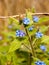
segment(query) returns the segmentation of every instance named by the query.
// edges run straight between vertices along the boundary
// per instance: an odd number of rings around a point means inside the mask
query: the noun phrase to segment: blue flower
[[[42,45],[40,45],[40,49],[44,51],[46,51],[46,46]]]
[[[31,31],[35,28],[32,26],[27,29],[30,31]]]
[[[23,24],[28,25],[30,23],[30,19],[26,18],[23,19]]]
[[[38,65],[47,65],[42,61],[36,61],[35,64]]]
[[[39,18],[36,16],[34,16],[33,19],[34,22],[38,22]]]
[[[25,33],[21,30],[17,30],[16,32],[16,36],[19,37],[24,37],[25,35]]]
[[[40,32],[37,32],[36,34],[36,38],[40,38],[44,35]]]

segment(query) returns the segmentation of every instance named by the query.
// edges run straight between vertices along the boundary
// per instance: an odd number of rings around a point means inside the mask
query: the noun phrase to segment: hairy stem
[[[35,57],[35,53],[34,48],[32,45],[32,41],[28,33],[28,31],[25,26],[24,24],[23,24],[26,34],[28,38],[28,40],[30,43],[31,51],[32,53],[30,53],[29,54],[28,65],[31,65],[31,54],[32,54],[33,58]]]
[[[29,36],[27,29],[25,27],[26,35],[28,36],[28,40],[30,43],[31,48],[32,52],[32,55],[35,56],[34,46],[33,48],[32,43],[32,41],[30,37]]]

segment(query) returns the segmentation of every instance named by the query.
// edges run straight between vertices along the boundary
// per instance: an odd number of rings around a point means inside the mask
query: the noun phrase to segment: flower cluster
[[[31,31],[35,28],[32,26],[27,29],[30,31]]]
[[[34,63],[37,65],[47,65],[42,61],[38,61]]]
[[[40,49],[44,51],[46,51],[46,46],[42,45],[40,45]]]
[[[25,35],[25,33],[21,30],[17,30],[16,32],[16,36],[19,37],[24,37]]]
[[[30,23],[30,19],[26,18],[23,19],[23,24],[26,25],[28,25]]]
[[[37,32],[36,34],[36,38],[40,38],[44,35],[40,32]]]
[[[34,22],[38,22],[39,20],[40,19],[36,16],[34,16],[33,19]]]

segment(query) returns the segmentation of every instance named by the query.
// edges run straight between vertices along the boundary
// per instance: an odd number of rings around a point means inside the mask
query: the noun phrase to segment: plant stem
[[[28,46],[23,43],[22,43],[30,52],[31,50]]]
[[[28,65],[31,65],[31,52],[28,57]]]
[[[32,45],[34,46],[36,41],[38,40],[35,38]]]
[[[32,41],[30,37],[29,36],[27,29],[24,27],[26,32],[27,37],[28,35],[28,40],[29,40],[32,52],[32,55],[35,56],[34,46],[33,48],[32,43]]]

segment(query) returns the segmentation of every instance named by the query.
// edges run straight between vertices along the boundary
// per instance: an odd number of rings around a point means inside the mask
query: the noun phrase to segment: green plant
[[[12,17],[8,18],[8,26],[4,28],[8,30],[8,31],[5,32],[3,31],[0,32],[2,35],[0,37],[0,65],[48,65],[49,63],[49,46],[48,48],[49,40],[49,36],[45,35],[45,32],[48,30],[49,26],[49,25],[47,26],[42,24],[44,21],[44,23],[48,21],[49,19],[49,17],[47,16],[41,17],[35,16],[31,16],[30,12],[28,10],[26,13],[26,18],[25,16],[23,20],[19,19],[21,20],[18,20],[14,18],[10,18]],[[40,64],[41,61],[43,64]],[[39,61],[39,63],[36,62]]]

